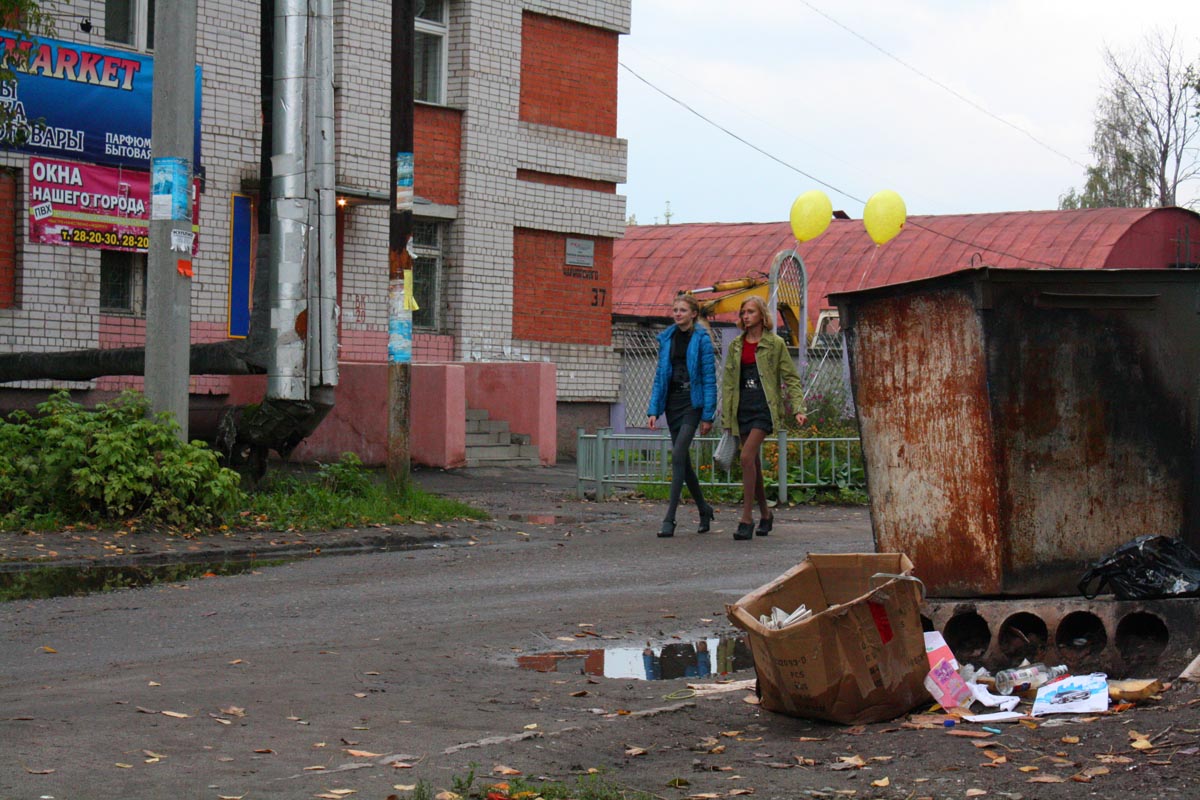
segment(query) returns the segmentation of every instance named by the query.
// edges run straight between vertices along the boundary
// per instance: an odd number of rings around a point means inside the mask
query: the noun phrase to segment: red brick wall
[[[617,111],[618,33],[532,12],[524,12],[522,18],[522,53],[520,99],[520,119],[527,122],[607,136],[616,136]]]
[[[442,205],[457,205],[459,201],[460,168],[461,160],[461,112],[453,109],[417,104],[414,109],[414,193]]]
[[[17,232],[18,186],[17,173],[3,169],[0,173],[0,308],[10,308],[16,306],[17,261]]]
[[[517,228],[514,233],[513,337],[517,339],[551,342],[602,345],[611,345],[612,283],[613,240],[608,238],[577,236],[548,231]],[[590,268],[568,267],[565,262],[567,238],[591,239],[594,243],[594,266]]]
[[[612,182],[602,181],[524,169],[517,169],[517,179],[521,181],[595,191],[604,193],[615,194],[616,190],[616,184]]]

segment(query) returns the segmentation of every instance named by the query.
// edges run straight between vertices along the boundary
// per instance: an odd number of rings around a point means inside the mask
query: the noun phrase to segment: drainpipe
[[[337,256],[334,97],[334,45],[333,0],[309,0],[312,11],[312,42],[310,52],[310,71],[312,82],[312,101],[310,107],[310,153],[312,169],[314,211],[316,215],[314,245],[310,250],[309,293],[309,382],[311,387],[332,387],[338,383],[337,292],[336,260]],[[328,392],[327,402],[332,402],[332,392]],[[314,394],[325,394],[317,390]]]
[[[306,57],[308,30],[307,0],[275,0],[274,45],[275,83],[272,101],[274,116],[273,128],[271,201],[272,209],[271,261],[274,273],[270,288],[271,346],[268,362],[267,399],[304,400],[309,396],[305,349],[308,325],[307,290],[307,238],[310,221],[310,205],[306,185]]]

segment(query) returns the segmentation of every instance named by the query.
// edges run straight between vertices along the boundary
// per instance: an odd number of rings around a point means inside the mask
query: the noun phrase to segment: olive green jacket
[[[783,402],[785,391],[793,413],[806,412],[803,391],[802,379],[782,338],[770,332],[765,331],[756,351],[756,360],[764,391],[771,412],[774,429],[779,430],[787,417]],[[725,358],[721,383],[722,427],[737,432],[737,417],[741,380],[741,352],[745,334],[741,333],[730,345]]]

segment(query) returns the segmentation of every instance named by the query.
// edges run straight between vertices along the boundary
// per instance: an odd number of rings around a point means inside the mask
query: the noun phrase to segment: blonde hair
[[[769,311],[766,302],[759,295],[752,295],[744,300],[739,307],[739,311],[748,304],[753,304],[758,308],[764,331],[769,331],[768,319],[769,317]],[[745,328],[739,313],[736,323],[738,329],[744,331]]]
[[[711,329],[707,321],[702,314],[699,302],[691,292],[680,290],[673,300],[672,305],[677,302],[684,302],[696,315],[695,320],[695,324],[704,326],[707,331],[711,333]]]

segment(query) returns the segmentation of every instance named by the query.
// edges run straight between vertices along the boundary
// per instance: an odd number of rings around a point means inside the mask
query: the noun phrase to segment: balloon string
[[[861,289],[868,275],[873,269],[875,265],[880,247],[877,243],[873,249],[872,253],[867,265],[862,274],[857,288]]]

